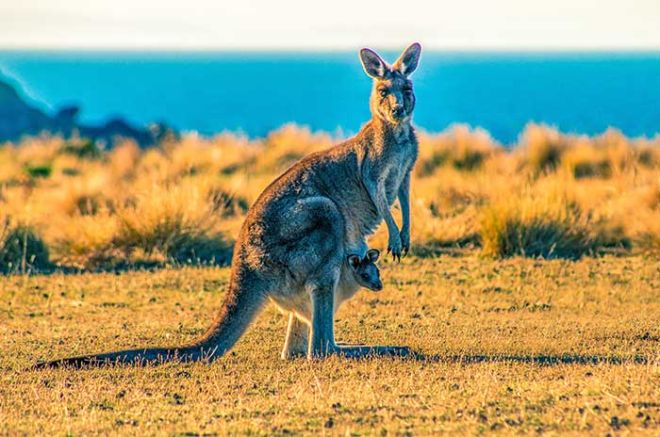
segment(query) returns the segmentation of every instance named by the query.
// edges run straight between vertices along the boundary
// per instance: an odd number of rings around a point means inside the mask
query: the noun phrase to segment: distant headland
[[[142,147],[154,145],[169,137],[176,137],[177,133],[170,127],[162,123],[153,123],[145,127],[139,127],[120,117],[113,118],[100,125],[93,125],[82,123],[78,120],[80,107],[76,105],[61,106],[54,114],[49,114],[25,101],[15,87],[7,82],[0,79],[0,142],[12,142],[19,141],[22,137],[38,135],[45,133],[67,137],[77,135],[107,146],[111,146],[121,139],[133,140]]]

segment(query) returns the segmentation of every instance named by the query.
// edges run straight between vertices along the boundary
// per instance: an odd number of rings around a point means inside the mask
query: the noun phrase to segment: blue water
[[[25,95],[45,109],[53,110],[61,105],[75,103],[82,106],[82,120],[96,123],[118,114],[140,124],[163,120],[179,129],[211,134],[225,130],[241,131],[251,136],[260,136],[287,122],[294,122],[318,129],[346,134],[355,133],[369,117],[368,100],[370,81],[363,73],[355,53],[138,53],[113,52],[0,52],[0,73],[23,87]],[[417,105],[414,123],[429,131],[439,131],[456,122],[483,127],[502,143],[514,142],[525,124],[531,121],[548,123],[568,132],[594,134],[614,125],[630,136],[652,135],[660,131],[660,53],[444,53],[426,51],[414,77]],[[393,61],[395,53],[385,57]]]

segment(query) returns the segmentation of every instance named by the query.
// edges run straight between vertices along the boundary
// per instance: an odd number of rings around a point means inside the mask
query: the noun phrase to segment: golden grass
[[[332,146],[341,139],[289,124],[259,140],[228,134],[203,139],[193,133],[144,151],[128,141],[107,152],[82,139],[39,137],[24,140],[21,144],[0,146],[0,211],[13,222],[25,224],[47,245],[52,262],[66,268],[98,269],[147,263],[215,262],[224,263],[247,209],[274,178],[303,155]],[[505,257],[515,255],[576,257],[611,250],[636,253],[660,253],[660,138],[629,139],[614,129],[593,137],[563,134],[548,126],[531,124],[522,132],[519,144],[506,150],[482,130],[459,125],[438,134],[420,133],[420,156],[412,181],[413,250],[421,256],[455,248],[481,250],[484,255]],[[385,236],[382,228],[372,240],[372,244],[383,248]]]
[[[578,261],[524,259],[490,260],[474,256],[404,259],[401,264],[381,261],[385,289],[379,294],[362,291],[339,311],[336,330],[339,341],[409,345],[426,358],[347,360],[335,358],[320,362],[278,360],[287,320],[270,305],[231,353],[212,364],[169,364],[162,367],[126,367],[84,370],[24,370],[37,360],[118,348],[178,344],[202,334],[227,288],[228,268],[187,268],[117,274],[14,276],[0,278],[0,435],[202,435],[227,434],[426,435],[438,433],[514,433],[659,435],[660,263],[656,257],[586,257]]]
[[[515,198],[505,197],[484,208],[480,218],[480,234],[483,254],[492,257],[526,256],[531,257],[576,259],[593,252],[600,245],[598,239],[603,233],[598,233],[591,217],[587,215],[577,203],[566,194],[565,183],[559,184],[554,180],[554,191],[547,186],[535,186],[534,189]]]
[[[10,217],[0,213],[0,273],[30,273],[36,271],[42,271],[48,269],[50,265],[48,251],[47,247],[31,226],[14,221]]]

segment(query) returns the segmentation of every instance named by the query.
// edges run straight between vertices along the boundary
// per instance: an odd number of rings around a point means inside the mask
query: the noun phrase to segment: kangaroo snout
[[[391,111],[393,117],[396,118],[401,118],[404,114],[404,109],[402,105],[397,105],[393,107]]]

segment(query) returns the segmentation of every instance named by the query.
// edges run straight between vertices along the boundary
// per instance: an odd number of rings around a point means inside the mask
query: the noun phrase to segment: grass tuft
[[[29,177],[33,179],[42,178],[49,178],[52,172],[52,166],[45,164],[43,165],[29,165],[25,166],[25,172]]]
[[[65,154],[72,155],[81,159],[99,159],[102,155],[102,150],[93,140],[87,139],[73,138],[62,146],[60,153]]]
[[[559,166],[563,154],[566,148],[565,138],[555,129],[544,125],[537,125],[531,124],[527,125],[521,136],[521,142],[522,146],[521,151],[524,157],[524,162],[526,167],[532,174],[537,176],[543,174],[554,171]]]
[[[590,219],[577,205],[564,199],[540,199],[529,196],[521,199],[504,200],[488,207],[483,211],[480,222],[480,233],[482,244],[482,252],[485,256],[501,258],[517,256],[576,259],[593,252],[597,247],[597,241],[592,234]]]
[[[135,202],[122,208],[117,212],[118,222],[117,234],[113,240],[114,247],[129,255],[140,251],[149,256],[159,257],[164,261],[172,261],[178,263],[202,263],[225,264],[230,262],[232,247],[219,230],[219,219],[221,212],[214,208],[218,206],[211,203],[197,186],[184,186],[164,187],[154,186],[153,189],[136,197]]]
[[[44,242],[32,227],[23,224],[15,223],[8,217],[4,217],[0,223],[0,273],[22,273],[20,274],[35,272],[44,271],[51,267],[48,249]]]
[[[481,168],[485,161],[499,151],[499,147],[492,139],[488,133],[480,129],[471,130],[467,125],[454,125],[447,132],[436,136],[423,135],[420,157],[417,167],[417,175],[424,177],[432,176],[438,168],[449,167],[463,171],[473,171]]]

